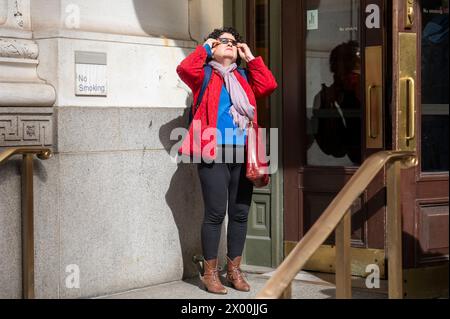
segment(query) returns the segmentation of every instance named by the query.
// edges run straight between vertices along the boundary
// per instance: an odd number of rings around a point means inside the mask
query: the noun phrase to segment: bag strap
[[[242,68],[239,68],[237,69],[238,71],[241,75],[242,76],[248,81],[248,76],[247,78],[246,70]]]
[[[207,87],[209,82],[211,78],[212,72],[212,68],[210,65],[206,64],[204,67],[204,77],[202,87],[198,97],[195,107],[194,115],[202,100]]]

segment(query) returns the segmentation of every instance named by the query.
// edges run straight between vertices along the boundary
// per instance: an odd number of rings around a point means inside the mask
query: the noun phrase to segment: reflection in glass
[[[361,162],[361,124],[362,106],[360,94],[361,76],[361,67],[359,37],[359,1],[351,0],[308,0],[307,5],[307,31],[306,48],[307,118],[307,148],[307,164],[322,166],[358,166]]]
[[[423,172],[437,172],[448,171],[449,163],[449,75],[449,31],[448,8],[448,0],[423,0],[422,5],[422,89],[422,152],[421,160]]]

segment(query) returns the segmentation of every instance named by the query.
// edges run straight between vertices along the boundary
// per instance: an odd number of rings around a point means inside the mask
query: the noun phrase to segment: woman
[[[214,29],[203,45],[198,46],[194,52],[184,59],[177,68],[177,72],[182,80],[190,87],[194,95],[194,105],[196,105],[205,77],[205,64],[209,65],[213,71],[200,104],[196,110],[187,136],[178,150],[180,154],[201,156],[201,161],[197,167],[202,189],[205,210],[201,233],[202,247],[204,259],[204,273],[202,280],[208,292],[226,295],[227,291],[220,281],[218,271],[218,249],[222,225],[228,204],[227,263],[227,279],[234,288],[241,291],[250,291],[250,286],[242,275],[240,268],[241,257],[245,242],[247,227],[247,220],[254,186],[246,177],[246,163],[237,158],[245,159],[245,145],[247,141],[247,129],[250,122],[257,123],[256,98],[270,95],[277,87],[275,79],[260,57],[255,58],[247,44],[243,42],[238,32],[233,28]],[[237,69],[241,59],[247,63],[246,75]],[[212,127],[215,133],[204,139],[204,132]],[[226,155],[231,150],[234,159],[229,159]],[[200,145],[195,137],[196,133],[201,137]]]

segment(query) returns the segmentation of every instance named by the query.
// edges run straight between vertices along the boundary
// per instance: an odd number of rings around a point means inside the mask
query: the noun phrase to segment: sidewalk
[[[239,292],[228,286],[228,295],[216,295],[206,292],[203,287],[199,278],[195,278],[163,284],[112,295],[100,297],[106,299],[248,299],[255,298],[256,294],[261,290],[272,273],[259,274],[251,273],[246,273],[246,276],[252,288],[248,293]],[[301,272],[293,282],[292,287],[292,299],[335,299],[335,285],[331,282],[333,275],[319,274],[313,274],[305,272]],[[377,293],[364,289],[354,287],[352,291],[354,299],[383,299],[388,297],[385,293],[385,285],[382,284],[381,288]],[[359,286],[363,279],[354,279],[352,284]]]

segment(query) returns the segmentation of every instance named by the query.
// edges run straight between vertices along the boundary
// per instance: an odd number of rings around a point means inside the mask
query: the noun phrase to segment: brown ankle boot
[[[219,277],[218,264],[218,259],[207,260],[209,261],[204,260],[204,274],[201,279],[207,291],[211,293],[220,294],[227,294],[227,290],[222,284]]]
[[[250,286],[246,280],[245,279],[240,268],[241,256],[236,257],[233,261],[227,255],[227,279],[232,285],[235,289],[246,292],[250,291]]]

